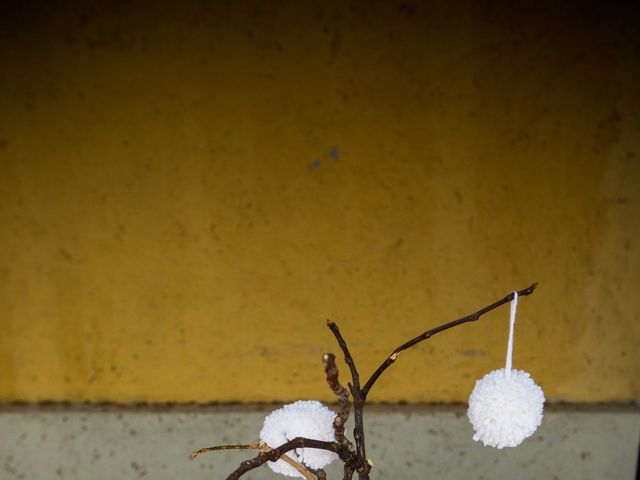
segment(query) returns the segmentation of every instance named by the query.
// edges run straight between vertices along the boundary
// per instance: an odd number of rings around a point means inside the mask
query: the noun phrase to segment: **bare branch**
[[[260,444],[235,444],[233,445],[224,445],[208,447],[203,448],[192,452],[191,454],[191,458],[194,458],[205,452],[214,451],[234,449],[260,449]]]
[[[361,389],[359,375],[353,359],[337,325],[332,320],[327,320],[327,325],[334,335],[345,356],[345,361],[349,367],[352,376],[353,384],[349,384],[354,404],[354,435],[358,461],[351,466],[358,472],[360,480],[367,480],[370,467],[366,461],[366,454],[363,411],[366,398]]]
[[[327,353],[323,357],[327,382],[332,391],[338,398],[340,409],[334,420],[333,425],[337,441],[353,450],[353,444],[344,436],[345,426],[349,416],[350,408],[349,394],[345,388],[339,383],[339,374],[338,369],[335,363],[335,355],[331,353]]]
[[[203,448],[193,452],[192,451],[191,458],[194,458],[203,453],[211,451],[215,451],[235,449],[258,449],[262,452],[269,452],[273,450],[269,445],[262,441],[256,444],[242,444],[224,445],[208,447]],[[314,480],[311,471],[303,465],[285,454],[278,458],[289,464],[303,475],[306,480]],[[322,471],[321,471],[325,476],[326,480],[326,474]]]
[[[299,448],[313,448],[331,451],[337,454],[344,463],[353,462],[354,456],[347,448],[336,442],[328,442],[301,437],[297,437],[267,452],[262,451],[258,456],[250,460],[242,462],[238,468],[228,476],[226,480],[237,480],[247,472],[256,468],[262,465],[268,461],[276,461],[287,452]]]
[[[294,468],[303,475],[306,480],[315,480],[312,473],[308,469],[298,462],[297,462],[287,455],[286,454],[282,456],[281,455],[280,459],[292,466]]]
[[[423,333],[395,349],[383,363],[379,366],[366,383],[362,389],[365,399],[374,384],[385,370],[394,363],[400,353],[429,338],[438,333],[468,322],[476,321],[484,314],[500,306],[513,300],[513,291],[502,299],[471,314],[454,321],[439,326]],[[538,283],[533,283],[532,285],[523,290],[517,291],[519,297],[530,295],[535,291]]]
[[[359,375],[353,359],[349,351],[346,343],[342,336],[338,327],[333,321],[327,319],[327,325],[330,329],[336,338],[341,349],[345,357],[345,361],[349,367],[352,378],[353,385],[356,389],[360,390],[360,384]]]

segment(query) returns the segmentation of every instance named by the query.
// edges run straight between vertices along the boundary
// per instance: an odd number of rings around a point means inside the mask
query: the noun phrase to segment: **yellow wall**
[[[0,401],[252,401],[331,397],[323,381],[321,353],[337,349],[324,321],[328,316],[340,325],[365,376],[396,346],[419,332],[472,311],[536,280],[541,284],[536,294],[521,301],[514,364],[530,372],[552,399],[595,401],[639,399],[640,173],[640,44],[635,11],[588,6],[562,8],[535,2],[530,8],[480,2],[405,3],[381,2],[273,2],[256,2],[151,2],[140,4],[18,2],[0,15]],[[477,378],[504,363],[508,309],[504,307],[481,321],[443,334],[401,357],[371,394],[370,401],[464,401]]]

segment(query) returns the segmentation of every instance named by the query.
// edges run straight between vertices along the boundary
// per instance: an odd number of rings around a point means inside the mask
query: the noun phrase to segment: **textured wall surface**
[[[539,292],[521,301],[514,364],[531,372],[550,398],[583,401],[627,400],[640,398],[640,296],[640,193],[640,42],[638,9],[629,3],[583,2],[573,7],[548,3],[423,2],[72,2],[2,2],[0,27],[0,401],[257,401],[330,397],[322,378],[321,353],[336,348],[324,322],[329,316],[340,325],[365,376],[399,343],[427,329],[468,313],[536,280]],[[507,335],[507,307],[474,324],[444,333],[401,357],[372,393],[371,401],[464,401],[479,376],[502,365]]]

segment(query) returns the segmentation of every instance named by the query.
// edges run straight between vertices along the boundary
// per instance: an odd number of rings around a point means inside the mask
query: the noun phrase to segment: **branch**
[[[301,437],[297,437],[269,451],[262,451],[256,458],[242,462],[238,468],[228,476],[226,480],[236,480],[249,471],[258,467],[269,461],[275,462],[286,453],[297,448],[313,448],[331,451],[337,454],[343,462],[353,462],[353,454],[343,446],[336,442],[328,442]]]
[[[327,319],[327,325],[330,329],[336,338],[340,347],[342,350],[345,357],[345,361],[347,364],[350,370],[354,387],[359,390],[360,388],[360,384],[359,375],[353,359],[349,351],[345,341],[342,336],[338,327],[333,321]]]
[[[234,449],[260,449],[260,444],[244,444],[224,445],[208,447],[202,448],[191,453],[191,458],[194,458],[205,452],[214,451]]]
[[[468,322],[476,321],[484,314],[500,306],[513,300],[513,291],[502,299],[471,314],[454,321],[439,326],[431,330],[427,331],[398,347],[391,354],[377,369],[371,376],[362,389],[365,399],[374,384],[385,370],[394,363],[400,353],[429,338],[438,333]],[[535,291],[538,283],[533,283],[530,287],[517,291],[519,297],[530,295]]]
[[[341,409],[334,419],[333,425],[337,442],[346,446],[354,452],[352,443],[344,436],[345,427],[350,411],[349,393],[340,383],[338,378],[339,374],[338,369],[335,363],[335,355],[331,353],[326,353],[323,357],[327,382],[333,393],[338,397],[338,402]]]
[[[294,468],[304,476],[305,480],[314,480],[313,476],[309,470],[302,463],[298,462],[289,456],[284,453],[279,459],[283,461],[288,464]],[[262,442],[261,441],[260,446],[261,451],[268,452],[272,450],[266,443]],[[326,474],[324,479],[326,480]]]
[[[354,435],[358,460],[351,466],[355,468],[359,475],[360,480],[368,480],[368,473],[371,468],[367,461],[365,443],[365,439],[363,417],[363,412],[366,396],[361,389],[359,375],[353,359],[337,325],[332,320],[327,320],[327,325],[334,335],[345,356],[345,361],[349,367],[354,385],[349,384],[354,404]]]
[[[192,459],[203,453],[211,451],[216,451],[234,449],[257,449],[262,451],[260,452],[269,452],[273,450],[269,445],[262,441],[254,444],[242,444],[222,445],[202,448],[192,452],[191,457]],[[306,480],[314,480],[310,470],[303,465],[287,455],[285,453],[279,458],[290,465],[303,475]],[[314,471],[313,472],[318,476],[318,480],[326,480],[326,473],[322,470]]]

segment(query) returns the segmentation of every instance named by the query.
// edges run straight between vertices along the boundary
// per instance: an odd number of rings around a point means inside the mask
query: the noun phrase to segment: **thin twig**
[[[273,449],[266,443],[261,441],[261,442],[254,444],[244,444],[222,445],[202,448],[191,453],[191,458],[194,458],[203,453],[211,451],[215,451],[235,449],[258,449],[263,453],[273,452]],[[306,480],[314,480],[312,472],[302,464],[284,453],[278,458],[293,467],[304,476]],[[322,470],[312,470],[317,475],[319,480],[326,480],[326,473]]]
[[[308,469],[298,462],[297,462],[287,455],[285,454],[280,457],[280,459],[288,464],[294,468],[304,476],[306,480],[315,480],[313,475]]]
[[[260,444],[235,444],[233,445],[224,445],[208,447],[202,448],[191,453],[191,458],[194,458],[205,452],[214,451],[234,449],[260,449]]]
[[[356,389],[360,389],[360,384],[359,375],[353,359],[350,353],[346,343],[342,336],[338,327],[333,321],[327,319],[327,325],[330,329],[334,335],[345,357],[345,361],[349,367],[350,371],[352,377],[353,385]]]
[[[285,453],[278,458],[288,464],[294,468],[304,476],[306,480],[314,480],[312,473],[304,465],[297,461],[292,458]],[[269,452],[273,449],[264,442],[260,442],[259,446],[262,452]]]
[[[334,419],[333,425],[337,441],[353,450],[353,445],[344,434],[345,426],[349,416],[351,406],[349,399],[349,392],[339,383],[339,372],[335,362],[335,355],[331,353],[326,353],[323,357],[327,382],[332,391],[338,398],[340,410]]]
[[[328,442],[301,437],[297,437],[267,452],[261,452],[256,458],[242,462],[238,468],[228,476],[226,480],[237,480],[245,473],[258,467],[269,461],[276,461],[286,453],[297,448],[313,448],[331,451],[337,454],[343,462],[349,463],[354,461],[353,454],[344,446],[336,442]]]
[[[365,399],[374,384],[385,370],[394,363],[400,353],[423,341],[428,339],[438,333],[468,322],[476,321],[484,314],[500,306],[513,300],[513,291],[500,300],[469,315],[427,331],[412,339],[395,349],[389,356],[376,370],[371,376],[362,389]],[[519,297],[530,295],[535,291],[538,283],[533,283],[532,285],[522,290],[517,291]]]
[[[360,480],[368,480],[368,473],[371,467],[367,462],[364,430],[363,411],[366,397],[360,387],[360,382],[359,375],[354,360],[350,353],[347,345],[339,330],[338,326],[331,320],[327,320],[327,325],[331,330],[344,354],[345,360],[350,370],[353,382],[353,384],[349,384],[354,405],[354,437],[356,445],[357,457],[357,462],[351,466],[358,472]]]

